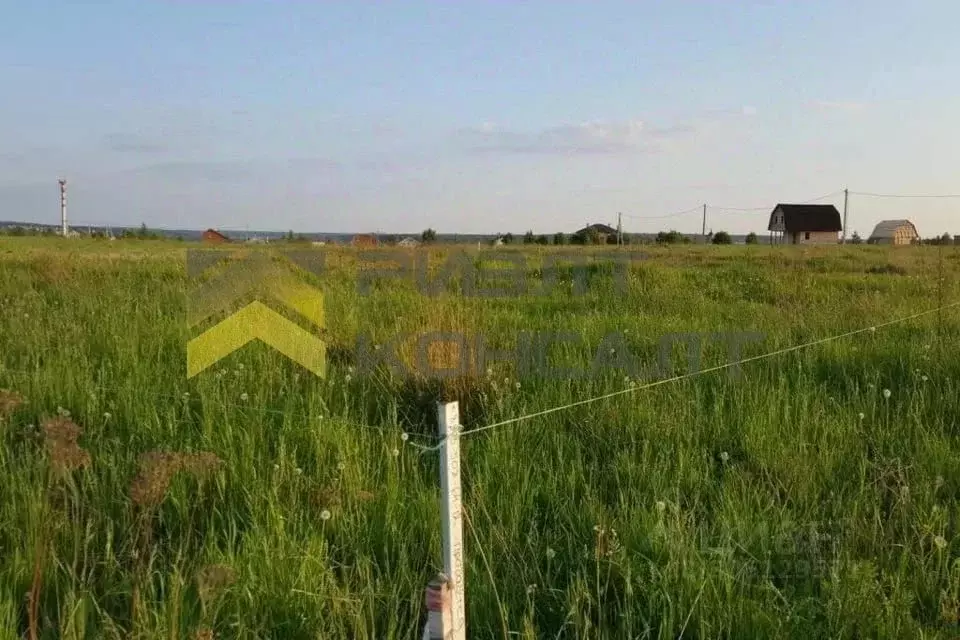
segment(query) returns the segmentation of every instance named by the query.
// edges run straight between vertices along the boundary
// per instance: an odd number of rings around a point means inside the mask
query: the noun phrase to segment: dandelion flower
[[[403,432],[400,436],[401,441],[406,442],[409,440],[409,434],[405,432]]]
[[[249,398],[248,394],[245,392],[240,395],[240,399],[243,401],[247,401]]]
[[[943,536],[937,535],[934,539],[934,543],[938,549],[943,550],[947,545],[947,541]]]
[[[328,521],[331,517],[331,513],[329,510],[325,509],[321,511],[320,515],[320,519],[323,521]]]
[[[890,390],[891,389],[884,389],[882,393],[885,399],[889,399],[890,398],[892,394]]]
[[[727,463],[729,460],[729,453],[725,451],[724,451],[720,453],[720,458],[723,463]]]

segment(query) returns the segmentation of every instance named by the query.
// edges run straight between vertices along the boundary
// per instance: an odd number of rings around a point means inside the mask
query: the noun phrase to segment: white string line
[[[593,403],[622,395],[628,394],[722,370],[748,363],[781,355],[867,332],[872,332],[878,329],[932,314],[960,305],[959,301],[932,310],[928,310],[882,323],[778,350],[701,370],[692,372],[583,400],[472,429],[461,431],[459,436],[465,436],[543,416],[568,409]],[[437,446],[423,449],[428,451],[437,450],[443,445],[442,440]]]

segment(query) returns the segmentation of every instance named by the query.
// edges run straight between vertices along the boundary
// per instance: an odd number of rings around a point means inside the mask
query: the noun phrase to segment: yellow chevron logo
[[[253,340],[260,340],[318,376],[324,377],[326,373],[326,348],[322,340],[258,301],[254,301],[188,342],[187,349],[187,378],[192,378]],[[267,261],[255,259],[237,274],[236,268],[212,282],[204,284],[194,297],[199,303],[192,306],[188,314],[189,325],[194,326],[212,315],[229,307],[234,300],[256,288],[259,283],[268,282],[270,296],[295,310],[319,328],[324,326],[323,296],[319,291]]]

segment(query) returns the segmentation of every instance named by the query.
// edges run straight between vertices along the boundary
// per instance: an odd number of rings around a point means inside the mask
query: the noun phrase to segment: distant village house
[[[202,235],[202,239],[203,243],[214,244],[228,243],[232,241],[225,235],[214,229],[207,229]]]
[[[617,230],[609,225],[598,223],[594,223],[575,232],[574,237],[582,239],[585,242],[591,242],[591,239],[598,244],[607,244],[611,238],[616,238],[617,234]]]
[[[915,226],[908,220],[902,219],[900,220],[890,220],[882,221],[877,224],[868,240],[868,244],[877,244],[908,245],[917,243],[921,240],[919,234]]]
[[[838,235],[842,228],[840,212],[832,205],[810,204],[778,204],[771,213],[768,229],[771,233],[770,244],[836,244],[839,239]]]
[[[352,244],[355,247],[373,247],[378,246],[378,240],[375,234],[358,234],[353,237]]]

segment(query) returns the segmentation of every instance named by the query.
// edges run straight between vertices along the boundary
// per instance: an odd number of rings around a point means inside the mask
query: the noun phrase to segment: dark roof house
[[[843,228],[840,214],[834,205],[814,204],[781,204],[777,205],[771,214],[768,229],[771,233],[771,243],[778,244],[834,244],[838,242],[838,234]]]
[[[605,224],[595,223],[583,228],[574,233],[574,238],[581,238],[584,242],[588,243],[592,241],[601,244],[606,244],[609,238],[614,238],[617,234],[617,230]]]

